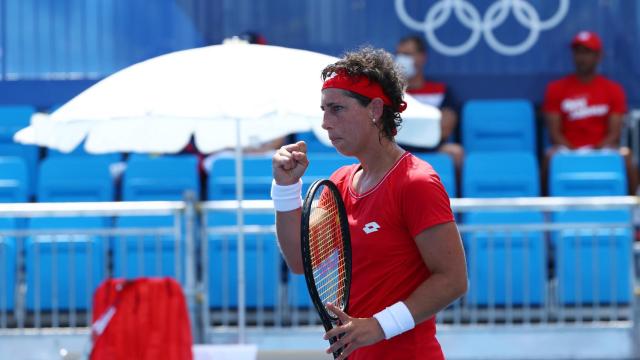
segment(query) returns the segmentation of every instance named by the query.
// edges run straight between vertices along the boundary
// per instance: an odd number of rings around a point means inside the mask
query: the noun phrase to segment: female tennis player
[[[325,333],[325,339],[342,334],[339,340],[327,349],[327,353],[343,348],[339,359],[361,360],[366,359],[444,359],[441,347],[436,339],[435,314],[466,292],[467,282],[464,252],[447,195],[438,176],[430,165],[402,149],[394,140],[406,104],[402,99],[405,83],[396,69],[391,55],[384,50],[363,48],[326,67],[322,72],[321,108],[324,113],[323,126],[336,149],[343,155],[357,157],[359,164],[338,168],[330,178],[338,187],[347,211],[352,245],[352,275],[347,315],[335,306],[326,305],[340,318],[340,325]],[[279,245],[289,267],[295,273],[303,273],[300,244],[301,202],[301,178],[309,164],[304,141],[281,147],[273,157],[273,176],[272,196],[276,210],[276,222]]]

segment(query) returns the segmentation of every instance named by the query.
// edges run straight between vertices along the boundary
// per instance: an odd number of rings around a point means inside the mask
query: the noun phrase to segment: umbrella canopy
[[[320,72],[326,65],[335,62],[338,58],[308,51],[273,46],[232,43],[174,52],[138,63],[119,71],[97,83],[74,98],[50,115],[34,119],[31,125],[15,134],[15,140],[22,143],[40,145],[69,153],[85,140],[85,148],[89,153],[132,152],[175,153],[183,149],[193,135],[197,148],[205,154],[229,147],[254,145],[292,133],[313,129],[323,142],[331,144],[321,126],[322,113],[319,108],[321,83]],[[422,104],[407,95],[408,109],[403,113],[404,125],[398,136],[398,142],[416,146],[434,146],[440,138],[439,122],[440,114],[437,109]],[[240,145],[236,139],[236,123],[240,120]]]

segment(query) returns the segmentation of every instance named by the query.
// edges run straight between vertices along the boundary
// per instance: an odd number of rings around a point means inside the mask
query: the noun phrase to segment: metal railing
[[[0,230],[0,272],[3,276],[0,282],[0,334],[4,331],[22,331],[29,329],[65,329],[69,331],[84,331],[91,323],[92,296],[96,287],[108,277],[170,276],[180,280],[186,293],[193,300],[195,284],[193,256],[193,235],[193,222],[187,221],[186,215],[191,206],[189,202],[134,202],[102,203],[58,203],[0,204],[0,221],[4,221]],[[143,216],[147,221],[139,221]]]
[[[237,201],[190,202],[13,204],[0,205],[0,218],[19,222],[42,218],[92,218],[109,219],[104,226],[91,228],[23,227],[0,230],[0,245],[15,241],[15,262],[9,261],[8,246],[0,247],[0,264],[15,269],[16,276],[12,286],[3,275],[0,288],[13,287],[12,295],[0,292],[0,333],[38,333],[45,330],[68,330],[85,331],[90,324],[91,306],[90,301],[95,280],[113,276],[166,275],[176,277],[183,285],[197,342],[249,342],[252,335],[318,332],[320,323],[308,297],[303,276],[291,274],[283,265],[275,239],[272,202],[265,201]],[[437,319],[439,326],[462,329],[484,326],[590,327],[594,325],[627,329],[631,337],[638,335],[638,247],[633,245],[634,224],[631,216],[615,221],[559,222],[555,215],[575,211],[621,211],[629,214],[638,209],[638,197],[561,198],[478,199],[452,199],[452,207],[457,217],[467,256],[470,285],[467,295],[439,313]],[[99,259],[100,276],[92,277],[97,264],[88,261],[67,272],[57,257]],[[132,216],[166,218],[163,224],[153,222],[134,227],[126,226],[121,219]],[[474,213],[497,213],[499,221],[489,224],[471,221]],[[539,221],[514,223],[516,213],[535,213]],[[239,207],[245,216],[242,229],[235,226]],[[86,269],[85,284],[73,281],[81,272],[77,269]],[[49,256],[47,262],[33,260],[36,254]],[[47,263],[51,270],[35,269]],[[239,256],[244,256],[245,267],[240,266]]]

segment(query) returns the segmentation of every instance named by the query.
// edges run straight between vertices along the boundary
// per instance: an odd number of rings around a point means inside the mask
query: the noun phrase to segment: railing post
[[[186,260],[185,267],[185,295],[187,302],[188,310],[191,321],[191,325],[194,343],[199,343],[202,339],[202,320],[199,314],[197,306],[197,294],[195,273],[196,265],[196,258],[195,243],[197,227],[196,226],[196,197],[194,191],[187,191],[184,198],[185,204],[185,211],[184,215],[185,233]]]
[[[640,244],[636,243],[633,248],[634,280],[634,287],[633,310],[632,320],[633,324],[632,333],[632,342],[633,346],[632,353],[633,359],[640,359]]]

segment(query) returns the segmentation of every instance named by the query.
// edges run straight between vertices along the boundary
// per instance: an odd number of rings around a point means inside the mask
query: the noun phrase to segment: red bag
[[[92,335],[93,345],[90,360],[134,359],[139,360],[165,359],[170,360],[192,360],[192,337],[185,299],[179,284],[171,278],[140,278],[135,280],[109,279],[103,282],[95,292],[93,300],[93,314]]]

